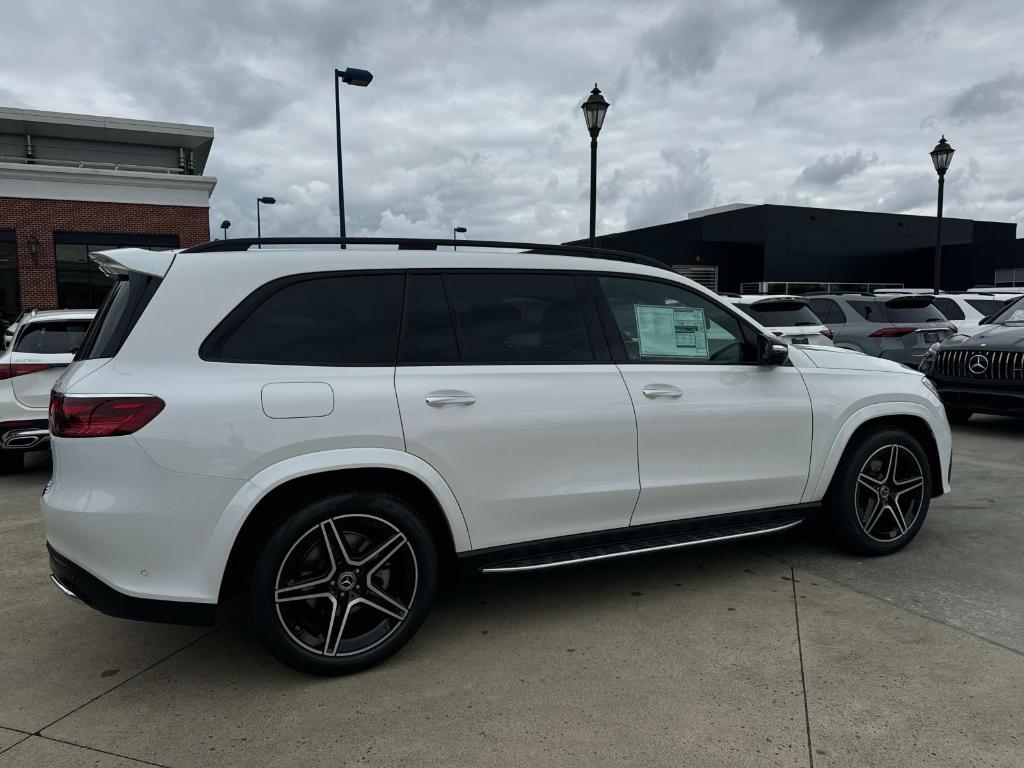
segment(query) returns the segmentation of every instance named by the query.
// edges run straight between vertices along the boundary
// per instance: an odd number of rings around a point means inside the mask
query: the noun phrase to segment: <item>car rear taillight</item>
[[[869,335],[872,337],[900,337],[908,335],[915,332],[915,328],[899,327],[886,327],[877,330]]]
[[[50,434],[57,437],[76,438],[129,435],[142,428],[163,410],[165,403],[159,397],[145,395],[139,396],[69,396],[52,394],[49,409]]]
[[[0,380],[11,379],[20,376],[38,372],[45,370],[51,367],[49,364],[24,363],[11,363],[6,366],[0,366]]]
[[[834,340],[834,334],[832,330],[826,328],[820,331],[820,335],[821,335],[831,340]]]

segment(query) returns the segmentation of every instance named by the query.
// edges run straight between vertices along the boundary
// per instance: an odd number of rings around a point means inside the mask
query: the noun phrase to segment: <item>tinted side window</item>
[[[204,357],[234,362],[310,365],[394,365],[402,305],[403,276],[399,274],[383,275],[352,275],[310,278],[261,289],[235,311],[211,336],[201,351]]]
[[[64,321],[58,322],[35,323],[28,326],[19,334],[13,350],[17,352],[40,354],[68,354],[80,346],[89,326],[89,321]]]
[[[403,339],[399,357],[400,362],[427,364],[435,363],[439,364],[457,362],[460,358],[450,311],[441,276],[429,274],[408,275],[406,286],[406,304]]]
[[[629,360],[638,361],[710,362],[723,363],[751,360],[740,321],[733,315],[709,300],[681,286],[633,278],[601,277],[599,281],[610,308]]]
[[[444,282],[454,307],[459,327],[462,363],[548,363],[593,361],[594,357],[574,279],[571,275],[535,273],[447,274]]]
[[[837,325],[846,323],[845,315],[842,309],[834,300],[829,299],[811,298],[809,302],[814,313],[821,321],[827,325]]]
[[[935,304],[946,318],[952,320],[961,320],[965,319],[965,314],[955,301],[947,297],[939,297],[934,300]]]

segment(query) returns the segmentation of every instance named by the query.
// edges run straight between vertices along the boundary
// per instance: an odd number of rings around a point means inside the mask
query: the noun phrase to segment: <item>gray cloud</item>
[[[821,156],[813,163],[802,170],[798,177],[797,182],[820,186],[833,186],[845,178],[858,174],[870,166],[878,162],[877,154],[866,154],[860,150],[849,153],[838,153]]]
[[[849,45],[863,42],[877,36],[892,36],[905,20],[919,13],[926,0],[779,0],[781,5],[793,13],[800,33],[814,37],[828,48],[839,48]]]
[[[958,92],[951,101],[948,112],[951,116],[963,122],[1014,113],[1024,107],[1024,77],[1014,72],[1009,72],[995,78],[976,83]]]
[[[263,211],[264,233],[326,235],[337,232],[332,68],[358,65],[375,72],[371,87],[341,89],[348,230],[354,234],[447,235],[456,223],[476,236],[562,241],[585,236],[588,222],[589,144],[579,106],[596,79],[613,105],[600,138],[598,224],[601,232],[666,221],[715,203],[772,199],[836,207],[915,206],[924,213],[934,205],[934,176],[927,154],[942,128],[920,128],[920,118],[951,97],[943,84],[1002,83],[1009,62],[1019,60],[1019,0],[982,0],[969,6],[938,0],[886,4],[797,0],[769,0],[722,0],[714,5],[656,0],[536,0],[505,4],[480,0],[314,0],[286,5],[262,0],[119,1],[7,0],[4,21],[14,33],[0,47],[0,105],[213,125],[217,133],[206,172],[219,178],[209,214],[214,226],[227,217],[238,237],[255,233],[255,196],[274,195],[280,203]],[[1011,111],[991,111],[983,98],[963,106],[964,116],[990,110],[952,138],[958,151],[946,193],[950,208],[997,220],[1024,215],[1006,190],[1021,185],[1012,158],[1019,143],[1018,117]],[[867,172],[846,173],[838,183],[824,183],[847,165],[809,162],[853,145],[869,146],[880,155]],[[969,167],[975,158],[987,172],[953,183]]]
[[[626,223],[630,228],[647,226],[685,218],[690,211],[710,207],[715,197],[715,186],[709,164],[709,153],[704,149],[685,146],[669,149],[663,149],[660,154],[666,170],[647,180],[628,200],[626,210]]]
[[[640,40],[640,51],[651,59],[662,74],[669,77],[693,77],[710,72],[714,69],[730,30],[726,20],[722,17],[718,6],[713,3],[683,8],[650,29]]]

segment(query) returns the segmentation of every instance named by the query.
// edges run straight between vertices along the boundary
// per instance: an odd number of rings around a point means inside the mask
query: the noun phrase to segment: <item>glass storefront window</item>
[[[88,257],[89,252],[125,246],[114,246],[71,244],[56,244],[55,249],[57,273],[58,307],[66,309],[98,308],[114,281],[106,277]]]
[[[18,315],[20,310],[18,273],[17,250],[15,242],[0,242],[0,326],[13,321]]]

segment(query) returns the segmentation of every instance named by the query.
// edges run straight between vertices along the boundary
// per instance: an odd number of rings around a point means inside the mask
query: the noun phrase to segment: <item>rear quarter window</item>
[[[395,365],[403,296],[403,274],[385,274],[352,274],[323,276],[303,275],[274,282],[260,288],[243,301],[207,338],[199,351],[203,359],[220,362],[336,366],[369,365]]]

